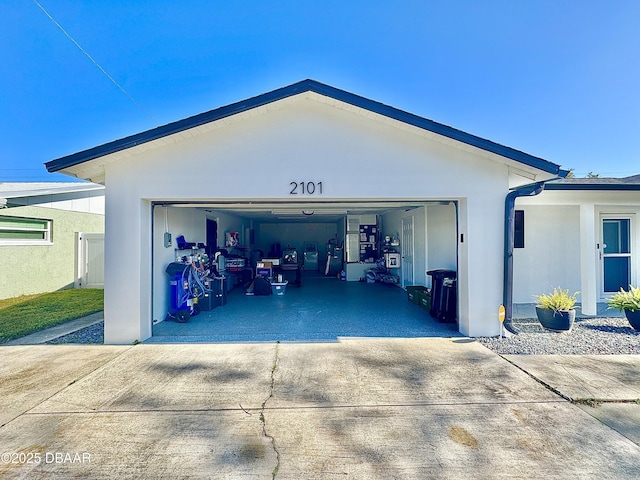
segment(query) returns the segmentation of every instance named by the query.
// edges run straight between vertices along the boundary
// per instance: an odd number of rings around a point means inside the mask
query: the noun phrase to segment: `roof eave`
[[[626,184],[622,183],[608,184],[599,184],[595,183],[585,184],[574,183],[570,184],[552,183],[546,183],[545,190],[554,190],[577,191],[581,190],[586,191],[636,191],[640,190],[640,184]]]
[[[355,106],[481,149],[560,177],[565,177],[568,171],[561,169],[559,165],[514,149],[410,113],[310,79],[302,81],[238,102],[158,127],[44,163],[47,171],[53,173],[108,155],[215,121],[302,93],[309,91]]]

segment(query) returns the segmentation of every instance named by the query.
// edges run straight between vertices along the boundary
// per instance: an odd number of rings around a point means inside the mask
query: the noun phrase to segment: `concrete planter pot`
[[[573,325],[575,318],[575,309],[564,311],[549,309],[544,309],[536,306],[537,317],[543,328],[553,331],[564,332],[570,331]]]
[[[631,325],[635,330],[640,331],[640,310],[637,310],[633,311],[625,308],[624,312],[627,319]]]

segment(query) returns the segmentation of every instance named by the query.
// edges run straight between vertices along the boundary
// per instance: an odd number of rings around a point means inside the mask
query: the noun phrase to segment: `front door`
[[[628,290],[632,277],[632,216],[606,216],[601,219],[601,245],[600,254],[602,278],[602,292],[605,296],[618,291],[622,288]]]
[[[410,285],[414,285],[414,226],[413,217],[402,218],[402,242],[401,246],[402,256],[402,283],[403,287]]]

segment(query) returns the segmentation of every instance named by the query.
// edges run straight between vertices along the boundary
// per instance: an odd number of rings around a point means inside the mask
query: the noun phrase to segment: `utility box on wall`
[[[384,254],[385,262],[385,268],[392,269],[396,269],[400,268],[400,255],[399,253],[389,252],[391,253],[386,253]]]

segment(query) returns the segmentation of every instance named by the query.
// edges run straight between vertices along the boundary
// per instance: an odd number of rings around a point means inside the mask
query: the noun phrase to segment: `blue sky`
[[[640,4],[637,0],[524,0],[370,1],[255,1],[37,0],[56,21],[126,92],[121,91],[45,14],[33,0],[0,0],[0,50],[4,72],[0,77],[0,181],[70,181],[70,177],[45,172],[44,162],[284,86],[308,77],[532,154],[574,170],[577,175],[626,176],[640,173]]]

